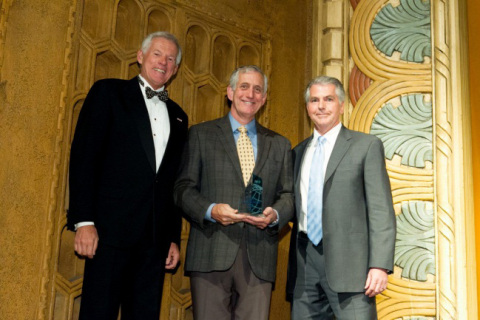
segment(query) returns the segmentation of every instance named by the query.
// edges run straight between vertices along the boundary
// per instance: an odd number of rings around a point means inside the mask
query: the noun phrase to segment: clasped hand
[[[272,207],[268,207],[263,211],[262,215],[256,216],[244,213],[239,213],[237,209],[233,209],[230,205],[226,204],[216,204],[212,209],[211,215],[212,219],[213,219],[224,226],[226,226],[240,222],[248,223],[257,227],[261,229],[265,229],[269,225],[274,222],[277,218],[276,212],[274,211]]]

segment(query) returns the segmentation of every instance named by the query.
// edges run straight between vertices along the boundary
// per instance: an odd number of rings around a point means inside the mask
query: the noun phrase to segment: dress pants
[[[375,297],[371,298],[365,295],[364,292],[352,293],[339,293],[332,290],[329,286],[325,271],[325,261],[323,253],[323,242],[316,246],[310,241],[305,233],[299,231],[297,239],[297,276],[293,299],[292,310],[292,320],[306,320],[310,319],[323,320],[333,319],[340,320],[373,320],[377,319]]]
[[[145,236],[138,244],[130,248],[117,248],[102,243],[101,238],[94,259],[86,259],[79,320],[116,320],[121,307],[121,320],[158,320],[159,318],[165,268],[165,261],[167,253],[165,249],[161,250],[153,244],[151,237]]]
[[[191,285],[194,319],[199,320],[268,320],[272,287],[272,283],[257,278],[253,272],[250,266],[246,249],[246,242],[242,240],[240,248],[232,267],[226,271],[210,272],[192,272],[190,276],[191,278]]]

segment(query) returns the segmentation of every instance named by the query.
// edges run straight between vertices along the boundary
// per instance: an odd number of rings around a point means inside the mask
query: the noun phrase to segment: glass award
[[[240,200],[239,212],[244,213],[255,215],[259,215],[263,213],[263,205],[262,196],[263,192],[262,179],[258,176],[252,175],[250,181],[245,190],[245,191]]]

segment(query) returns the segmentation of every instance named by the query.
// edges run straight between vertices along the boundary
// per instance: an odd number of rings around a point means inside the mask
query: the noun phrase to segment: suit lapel
[[[130,110],[140,137],[140,140],[149,162],[153,171],[156,172],[155,153],[150,121],[143,96],[139,86],[137,77],[136,77],[128,81],[124,95],[124,99],[128,108]]]
[[[217,124],[219,128],[218,136],[219,134],[219,139],[224,147],[226,152],[233,164],[238,177],[243,183],[243,178],[242,174],[239,160],[238,155],[230,121],[228,115],[219,119]]]
[[[256,122],[257,136],[257,157],[253,173],[257,175],[260,172],[268,158],[269,153],[271,146],[271,139],[268,138],[269,134],[267,130],[262,126]]]
[[[342,159],[352,143],[350,142],[351,136],[349,130],[342,126],[336,141],[326,169],[325,177],[324,181],[327,182],[334,172]]]

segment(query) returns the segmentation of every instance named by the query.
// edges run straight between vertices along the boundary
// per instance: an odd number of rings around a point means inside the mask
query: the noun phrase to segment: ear
[[[266,92],[262,98],[262,106],[266,103],[267,95],[267,94]]]
[[[343,115],[344,113],[344,102],[342,102],[340,106],[339,114]]]
[[[227,88],[227,96],[230,101],[233,101],[234,90],[229,86]]]
[[[140,64],[144,63],[143,62],[143,52],[140,50],[138,50],[137,53],[137,62]]]

